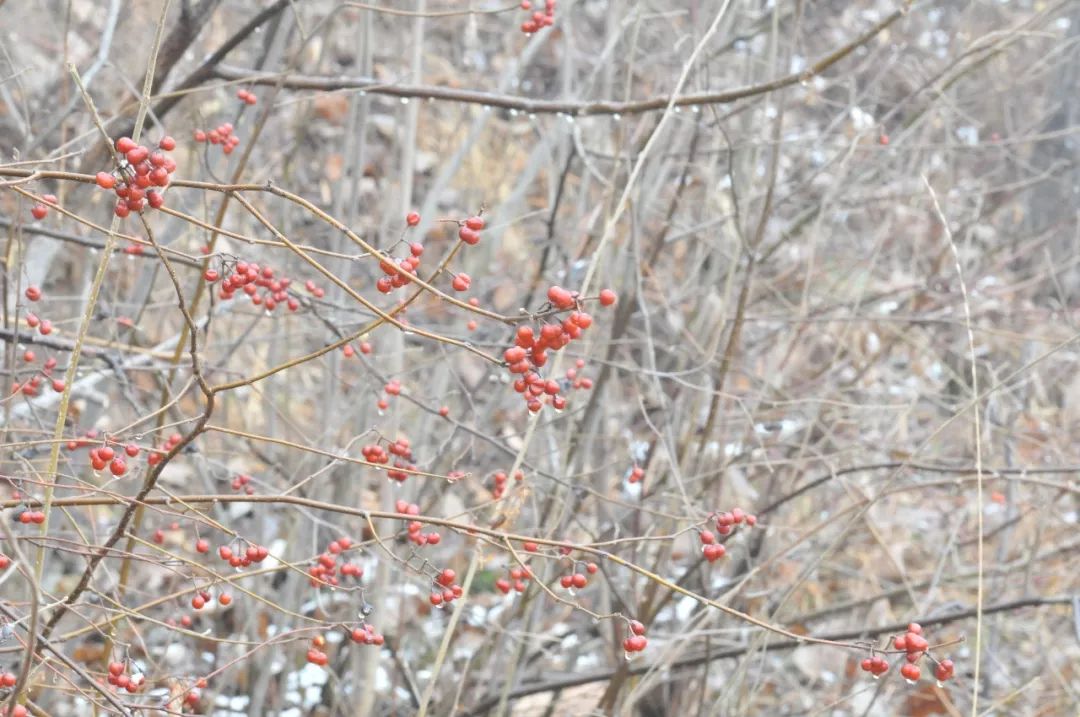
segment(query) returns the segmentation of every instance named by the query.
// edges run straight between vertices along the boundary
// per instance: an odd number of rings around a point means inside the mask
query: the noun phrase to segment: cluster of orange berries
[[[236,553],[230,545],[223,545],[219,547],[218,552],[220,559],[229,563],[231,567],[237,568],[249,566],[254,563],[261,563],[269,554],[268,549],[264,546],[257,545],[252,543],[247,546],[242,553]]]
[[[146,206],[156,209],[164,205],[164,195],[160,190],[167,186],[177,165],[168,153],[176,147],[175,139],[165,135],[158,143],[158,150],[152,151],[149,147],[138,144],[128,136],[116,139],[115,148],[122,158],[121,166],[116,173],[98,172],[94,180],[100,188],[113,190],[118,199],[114,207],[116,217],[125,218],[132,212],[139,212]]]
[[[508,594],[512,589],[519,593],[523,593],[527,588],[527,582],[533,577],[531,571],[528,567],[515,567],[510,569],[508,573],[510,579],[504,578],[500,578],[495,581],[495,587],[504,594]]]
[[[49,357],[42,366],[40,373],[36,373],[24,382],[13,381],[11,387],[11,395],[21,393],[26,396],[36,396],[42,383],[46,379],[50,379],[58,361],[53,357]],[[31,328],[36,329],[42,335],[50,335],[53,330],[52,322],[47,319],[41,319],[33,313],[28,313],[26,319],[27,325]],[[25,297],[31,302],[38,302],[42,297],[41,289],[35,285],[30,285],[24,292]],[[60,379],[51,379],[51,385],[55,392],[63,392],[65,388],[65,382]],[[23,361],[28,364],[33,363],[37,357],[33,350],[27,349],[22,356]]]
[[[579,572],[575,569],[571,574],[565,575],[560,578],[560,585],[567,590],[582,589],[586,587],[588,583],[588,578],[586,574],[591,575],[595,575],[598,571],[598,567],[596,563],[590,562],[585,565],[584,572]]]
[[[290,311],[296,312],[300,305],[296,298],[289,295],[288,290],[292,283],[292,278],[285,276],[278,277],[273,267],[242,261],[236,263],[231,273],[222,280],[217,296],[222,300],[232,299],[238,290],[248,295],[253,305],[261,306],[269,312],[273,312],[278,304],[284,303]],[[213,284],[222,279],[221,273],[213,269],[207,269],[202,276],[208,283]],[[308,280],[306,287],[313,295],[322,296],[314,290],[323,291]]]
[[[441,607],[444,605],[448,605],[463,594],[463,588],[455,582],[456,574],[454,570],[447,568],[437,574],[433,582],[433,589],[429,597],[429,601],[433,607]]]
[[[912,685],[919,680],[922,672],[918,664],[924,657],[929,656],[929,642],[923,635],[923,628],[917,623],[909,623],[906,634],[893,638],[892,645],[894,649],[904,651],[905,660],[900,669],[901,676]],[[860,666],[862,670],[870,673],[876,678],[888,671],[890,667],[889,662],[879,654],[861,660]],[[935,663],[934,676],[940,684],[954,677],[955,666],[951,658],[939,661],[930,656]]]
[[[566,399],[560,394],[562,387],[558,381],[543,378],[537,370],[548,362],[548,350],[559,351],[572,341],[579,338],[593,323],[592,315],[575,309],[560,323],[543,323],[538,334],[531,325],[523,325],[518,328],[514,345],[504,351],[503,358],[510,373],[518,376],[513,385],[515,391],[522,394],[529,410],[534,413],[540,411],[547,400],[557,410],[565,409]],[[557,286],[552,286],[548,291],[547,296],[551,306],[560,311],[577,307],[581,303],[578,294]],[[610,306],[616,302],[615,292],[605,288],[598,297],[602,306]],[[585,379],[580,379],[579,387],[585,388]]]
[[[309,663],[321,666],[327,665],[329,661],[329,657],[325,651],[326,643],[325,637],[318,635],[312,639],[311,646],[307,652],[306,658]]]
[[[533,12],[530,19],[521,24],[521,31],[526,34],[531,34],[535,33],[544,27],[551,26],[554,21],[554,13],[556,6],[556,0],[545,0],[545,9],[543,12],[537,11]],[[521,9],[525,11],[530,11],[534,8],[531,0],[523,0],[520,4]]]
[[[387,465],[390,461],[390,455],[395,456],[393,467],[387,469],[386,474],[388,479],[402,482],[406,480],[412,471],[416,471],[416,466],[411,463],[412,453],[409,438],[402,436],[391,442],[384,448],[378,444],[371,444],[361,447],[361,454],[368,463]]]
[[[48,335],[52,333],[53,327],[52,322],[47,319],[41,319],[36,315],[32,313],[28,313],[26,319],[27,324],[30,328],[37,329],[41,335]],[[35,285],[27,286],[24,294],[27,299],[32,302],[38,302],[42,297],[42,293],[41,288]]]
[[[195,141],[200,142],[208,142],[213,145],[220,145],[223,153],[227,155],[232,153],[241,140],[237,135],[233,134],[234,130],[234,126],[229,122],[225,122],[214,129],[207,131],[200,129],[196,129],[193,134]]]
[[[385,639],[383,635],[377,632],[373,626],[367,623],[362,623],[360,626],[353,629],[350,634],[350,638],[355,642],[359,644],[380,646],[384,644]]]
[[[120,446],[119,442],[112,439],[106,438],[101,446],[92,448],[89,454],[92,468],[96,471],[104,470],[107,466],[112,474],[119,477],[125,474],[129,470],[126,462],[112,446]],[[164,456],[183,440],[182,434],[174,433],[162,444],[146,451],[148,465],[153,466],[161,462]],[[72,451],[95,444],[98,440],[99,433],[94,429],[86,431],[83,438],[69,440],[66,445],[67,450]],[[144,450],[134,443],[129,443],[123,446],[123,453],[129,458],[135,458]]]
[[[396,265],[388,258],[380,260],[380,268],[385,275],[376,281],[376,288],[380,293],[389,294],[395,289],[403,287],[411,282],[410,275],[415,276],[424,250],[423,245],[417,242],[409,243],[410,252],[409,256],[399,259]]]
[[[748,527],[756,526],[757,516],[745,513],[741,508],[734,508],[729,512],[718,513],[715,517],[715,532],[721,536],[731,535],[737,525],[744,524]],[[716,542],[718,536],[709,530],[702,530],[699,534],[699,538],[702,544],[702,552],[707,561],[712,563],[726,555],[726,547],[722,544]]]
[[[132,675],[128,674],[128,669],[126,663],[117,661],[113,661],[108,664],[108,673],[107,682],[120,690],[124,690],[129,693],[136,693],[145,682],[145,678],[142,674]]]
[[[642,623],[636,620],[630,620],[629,623],[630,634],[623,640],[623,646],[628,658],[631,653],[643,651],[647,645],[647,640],[645,637],[646,628]]]
[[[501,470],[495,472],[493,476],[493,483],[492,494],[495,499],[501,498],[505,493],[508,477],[506,472]],[[521,482],[524,478],[524,474],[520,469],[514,472],[514,478],[516,482]]]
[[[92,468],[96,471],[102,471],[107,465],[111,474],[117,477],[121,477],[127,472],[128,468],[123,456],[119,455],[110,445],[106,444],[90,450],[89,455]],[[134,444],[128,444],[123,450],[128,457],[136,457],[140,452],[140,448]]]
[[[254,486],[249,485],[253,479],[252,476],[245,474],[237,474],[230,483],[232,490],[237,491],[243,490],[248,495],[252,495],[256,492]]]
[[[213,595],[207,590],[204,589],[197,592],[192,598],[190,603],[192,608],[196,610],[200,610],[213,600]],[[221,606],[228,606],[232,600],[231,594],[222,592],[218,596],[218,601]]]
[[[416,520],[411,520],[407,525],[408,539],[417,546],[436,545],[441,542],[441,535],[434,531],[426,533],[423,532],[423,523]],[[402,499],[398,499],[395,504],[395,512],[405,515],[414,516],[419,515],[420,511],[419,506],[414,503],[410,503]]]
[[[352,547],[352,541],[346,535],[328,543],[326,550],[316,558],[315,564],[310,567],[308,572],[311,577],[310,583],[312,587],[320,587],[326,584],[337,587],[340,583],[337,573],[343,576],[359,579],[363,576],[363,568],[355,563],[347,562],[338,567],[338,555]]]
[[[245,104],[250,105],[255,105],[257,102],[257,98],[255,94],[247,89],[241,88],[236,92],[236,97]]]
[[[31,510],[27,509],[21,511],[16,514],[16,519],[23,524],[44,524],[46,516],[45,513],[39,510]]]
[[[384,387],[384,392],[390,397],[395,397],[401,394],[402,386],[400,381],[396,379],[391,379]],[[385,397],[381,397],[377,402],[377,406],[380,411],[385,411],[389,406],[389,400]]]

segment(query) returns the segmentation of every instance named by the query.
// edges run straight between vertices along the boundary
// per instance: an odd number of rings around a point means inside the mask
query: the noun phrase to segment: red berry
[[[25,295],[28,300],[32,302],[36,302],[41,298],[42,294],[40,288],[35,285],[32,285],[27,287],[25,291]]]
[[[465,225],[470,229],[477,232],[481,230],[485,227],[485,221],[482,217],[477,215],[478,216],[472,216],[465,220]]]
[[[120,458],[115,458],[110,464],[110,471],[113,475],[118,477],[123,475],[126,473],[127,469],[126,463]]]
[[[547,294],[549,300],[557,309],[563,309],[570,308],[574,303],[574,296],[570,291],[558,286],[552,286],[549,290]]]
[[[615,304],[617,300],[617,295],[612,289],[603,289],[599,295],[599,301],[602,306],[610,306]]]
[[[410,212],[406,218],[407,225],[411,227],[417,226],[420,222],[421,218],[419,214],[415,212]]]
[[[140,146],[136,146],[125,153],[126,158],[129,163],[133,165],[138,165],[149,157],[149,151],[146,147]]]
[[[459,230],[458,236],[461,241],[470,245],[476,245],[480,240],[480,234],[476,231],[467,226],[462,226]]]
[[[920,668],[914,664],[909,663],[902,666],[900,672],[903,677],[910,682],[915,682],[920,678],[921,674]]]

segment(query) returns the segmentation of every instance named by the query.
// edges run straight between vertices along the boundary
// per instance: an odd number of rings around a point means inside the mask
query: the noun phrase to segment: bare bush
[[[106,0],[0,1],[0,220],[4,241],[3,366],[11,389],[3,403],[0,696],[5,714],[422,715],[1067,715],[1080,703],[1077,552],[1080,386],[1077,379],[1080,6],[1075,2],[629,2]]]

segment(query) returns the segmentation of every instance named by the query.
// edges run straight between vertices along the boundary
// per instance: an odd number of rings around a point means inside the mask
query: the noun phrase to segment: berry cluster
[[[197,705],[201,696],[199,689],[206,687],[207,683],[206,678],[199,678],[195,683],[193,687],[188,690],[184,697],[184,703],[191,708]]]
[[[531,34],[535,33],[544,27],[551,26],[554,21],[554,13],[556,5],[556,0],[546,0],[544,12],[536,11],[532,13],[531,18],[521,24],[521,31],[526,34]],[[531,0],[523,0],[520,4],[521,9],[525,11],[530,11],[534,8]]]
[[[176,163],[168,153],[176,147],[175,139],[165,135],[158,143],[158,149],[153,151],[147,146],[139,145],[129,137],[122,137],[116,140],[115,148],[122,157],[121,165],[115,173],[97,172],[96,182],[99,187],[113,190],[118,199],[114,207],[116,217],[125,218],[132,212],[140,212],[147,206],[156,209],[164,205],[164,195],[160,189],[168,186],[171,174],[176,170]]]
[[[106,438],[102,446],[91,449],[89,456],[92,468],[96,471],[104,470],[108,466],[111,472],[117,476],[124,475],[128,469],[126,462],[112,447],[121,445],[118,441]],[[182,441],[182,436],[178,433],[174,433],[162,444],[155,448],[147,450],[147,463],[151,466],[158,464],[166,454]],[[66,445],[67,450],[72,451],[95,444],[98,440],[99,433],[95,430],[91,429],[84,434],[84,438],[69,440]],[[135,458],[142,452],[141,448],[133,442],[123,446],[123,452],[130,458]]]
[[[645,637],[646,628],[642,623],[636,620],[628,621],[631,634],[626,637],[623,642],[624,650],[628,656],[632,653],[643,651],[647,645],[647,640]]]
[[[213,269],[207,269],[202,276],[207,282],[213,284],[221,280],[217,296],[222,300],[232,299],[238,290],[249,296],[253,305],[265,308],[267,312],[272,312],[278,304],[284,303],[291,312],[299,309],[299,301],[288,292],[293,280],[287,276],[278,277],[273,267],[240,261],[232,267],[232,271],[222,281],[221,273]],[[308,280],[308,291],[319,296],[323,295],[315,291],[318,287]]]
[[[459,584],[455,583],[456,575],[455,571],[449,568],[446,568],[436,575],[433,581],[433,588],[429,598],[431,605],[437,607],[448,605],[463,594],[463,589]]]
[[[425,248],[419,243],[414,242],[409,245],[410,255],[398,260],[396,265],[401,270],[399,271],[389,257],[381,260],[379,266],[385,275],[376,281],[376,288],[380,293],[389,294],[395,289],[403,287],[411,282],[410,275],[416,276],[416,270],[420,263],[420,258]]]
[[[236,553],[230,545],[223,545],[219,547],[218,552],[219,557],[224,561],[228,562],[233,568],[247,567],[254,563],[262,562],[269,555],[267,547],[251,543],[247,545],[242,554]]]
[[[905,652],[905,660],[900,669],[900,673],[909,684],[913,684],[921,678],[921,670],[918,664],[925,656],[935,662],[934,676],[940,684],[954,676],[955,665],[951,659],[936,661],[929,653],[929,642],[923,635],[923,628],[918,623],[909,623],[906,634],[893,638],[892,643],[893,649]],[[860,666],[862,670],[870,673],[876,678],[887,672],[890,666],[887,660],[878,654],[861,660]]]
[[[252,476],[245,474],[237,474],[230,483],[232,489],[235,491],[243,490],[247,495],[252,495],[256,492],[254,486],[249,485],[253,479]]]
[[[523,593],[527,588],[527,582],[533,577],[530,569],[526,567],[514,567],[509,570],[509,579],[504,578],[500,578],[495,581],[495,587],[504,594],[508,594],[512,589],[519,593]]]
[[[235,96],[245,104],[250,105],[255,105],[257,102],[257,98],[254,93],[246,89],[240,88]]]
[[[190,603],[193,609],[200,610],[213,600],[213,595],[207,590],[204,589],[197,592],[192,598]],[[232,601],[231,594],[222,592],[218,596],[218,601],[221,606],[228,606]]]
[[[507,479],[508,477],[505,471],[496,471],[492,478],[493,482],[492,494],[495,499],[501,498],[505,494]],[[520,482],[524,480],[524,474],[520,469],[514,472],[514,478],[515,482]]]
[[[593,383],[590,378],[578,375],[580,369],[584,368],[585,364],[585,360],[580,358],[575,361],[575,366],[568,369],[565,374],[567,381],[569,381],[572,388],[588,390],[592,388]]]
[[[108,675],[107,680],[108,684],[115,686],[119,690],[124,690],[130,693],[136,693],[141,688],[145,681],[145,677],[141,674],[132,675],[128,673],[128,669],[126,663],[117,661],[113,661],[108,664]]]
[[[400,382],[396,379],[391,379],[384,387],[384,391],[388,396],[395,397],[400,395],[402,387]],[[383,397],[377,401],[377,406],[380,411],[385,411],[389,406],[389,402],[387,398]],[[406,448],[409,445],[407,439],[400,439],[405,441]]]
[[[700,530],[699,537],[702,544],[702,551],[706,560],[711,563],[725,556],[726,548],[723,544],[717,543],[717,533],[721,536],[727,536],[731,534],[737,525],[744,524],[748,527],[756,526],[757,516],[750,514],[746,514],[741,508],[734,508],[729,512],[714,514],[716,534],[709,530]]]
[[[355,642],[359,644],[380,646],[384,644],[385,640],[384,636],[376,631],[373,626],[367,623],[362,623],[360,626],[353,629],[350,634],[350,638]]]
[[[721,558],[726,554],[726,547],[722,544],[716,543],[716,536],[712,531],[704,530],[700,532],[699,537],[702,544],[702,552],[705,558],[708,562],[712,563]]]
[[[325,637],[318,635],[312,639],[312,643],[306,654],[306,658],[309,663],[320,666],[324,666],[328,664],[329,658],[325,651],[326,643]]]
[[[413,520],[408,523],[407,527],[408,539],[417,546],[432,545],[438,545],[441,541],[441,535],[437,532],[433,531],[428,533],[423,533],[423,524],[419,521]],[[414,503],[409,503],[402,499],[398,499],[395,504],[395,512],[405,515],[414,516],[419,515],[420,511],[418,505]]]
[[[11,388],[11,395],[21,392],[24,396],[36,396],[43,381],[51,377],[57,363],[56,358],[50,357],[44,363],[39,373],[36,373],[24,382],[13,381]],[[52,322],[47,319],[41,319],[33,313],[27,313],[26,322],[29,327],[38,331],[42,335],[50,335],[53,330]],[[30,285],[24,292],[25,297],[31,302],[38,302],[42,297],[42,291],[37,285]],[[23,352],[22,360],[28,364],[33,363],[37,358],[35,353],[29,349]],[[54,391],[59,393],[65,389],[65,383],[60,379],[52,379],[51,384]]]
[[[464,243],[470,245],[476,245],[481,239],[480,231],[484,229],[486,223],[482,216],[478,214],[459,222],[459,228],[458,237]]]
[[[338,555],[352,547],[352,540],[345,535],[328,543],[325,551],[318,556],[308,571],[311,578],[310,583],[312,587],[320,587],[327,584],[334,586],[341,584],[338,575],[360,579],[363,575],[363,568],[355,563],[347,562],[338,567]]]
[[[56,358],[50,357],[43,364],[39,374],[34,374],[24,383],[13,381],[10,393],[15,394],[21,391],[23,395],[33,396],[37,394],[43,380],[50,377],[57,364]],[[58,393],[63,392],[65,385],[64,381],[60,379],[52,379],[51,384],[54,391]],[[37,357],[32,350],[26,350],[23,355],[23,361],[32,364]]]
[[[96,471],[102,471],[107,465],[111,474],[117,477],[123,476],[127,472],[128,467],[123,457],[117,454],[111,446],[107,444],[100,447],[91,449],[89,453],[92,468]],[[140,451],[139,447],[130,443],[124,450],[129,457],[136,457]]]
[[[388,479],[400,482],[404,482],[411,473],[407,472],[416,470],[416,466],[412,462],[412,453],[409,439],[403,436],[388,444],[386,449],[378,444],[370,444],[362,447],[361,452],[365,460],[371,463],[385,465],[389,463],[391,454],[395,456],[393,467],[388,469],[386,473]],[[380,399],[380,409],[385,409],[385,399]],[[400,384],[397,384],[397,390],[400,391]],[[390,384],[386,387],[389,393]]]
[[[588,583],[588,579],[586,575],[595,575],[598,571],[598,567],[596,563],[589,562],[585,566],[585,572],[578,572],[576,566],[571,574],[565,575],[560,578],[560,585],[567,590],[582,589],[586,587]]]
[[[593,322],[592,316],[576,309],[560,323],[543,323],[538,335],[532,326],[524,325],[518,328],[514,346],[505,350],[503,357],[510,373],[518,376],[513,385],[515,391],[522,394],[529,410],[534,413],[540,411],[547,399],[556,410],[562,410],[566,404],[566,398],[560,394],[562,387],[559,382],[551,379],[544,380],[537,371],[548,362],[548,350],[558,351],[580,336]],[[578,294],[557,286],[551,286],[547,295],[550,303],[558,311],[577,307],[580,302]],[[614,301],[614,292],[605,289],[604,297],[610,294],[610,301],[600,300],[603,305],[610,306]],[[575,385],[582,388],[591,387],[591,381],[585,384],[586,379],[577,379]]]
[[[42,195],[43,203],[38,203],[32,206],[31,211],[31,215],[37,220],[43,220],[47,215],[49,206],[55,206],[58,204],[58,200],[56,196],[52,194]]]
[[[184,438],[178,433],[172,433],[163,444],[147,452],[147,461],[148,465],[152,466],[156,465],[162,461],[166,454],[173,450]]]
[[[227,155],[231,154],[240,141],[239,137],[233,133],[235,127],[230,123],[226,122],[211,130],[207,131],[199,129],[195,130],[193,134],[195,141],[200,142],[208,142],[213,145],[220,145],[223,153]]]
[[[26,509],[16,513],[14,517],[19,523],[26,524],[44,524],[46,516],[45,513],[39,510],[34,510]]]

